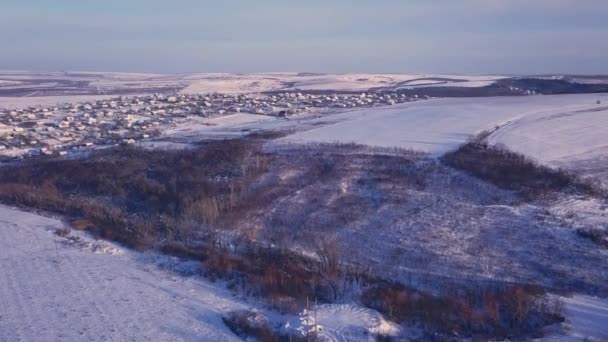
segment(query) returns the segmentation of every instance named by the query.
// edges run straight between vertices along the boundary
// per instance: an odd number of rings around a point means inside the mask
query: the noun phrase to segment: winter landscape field
[[[600,341],[608,339],[608,99],[602,79],[590,83],[575,75],[507,76],[270,73],[266,74],[226,74],[46,73],[10,71],[0,73],[0,341],[56,340],[61,341],[140,341],[322,340],[337,341],[397,340],[495,340]]]
[[[251,342],[358,341],[472,342],[499,341],[608,342],[608,10],[607,0],[331,0],[284,1],[280,0],[103,0],[0,0],[0,342],[246,341]]]

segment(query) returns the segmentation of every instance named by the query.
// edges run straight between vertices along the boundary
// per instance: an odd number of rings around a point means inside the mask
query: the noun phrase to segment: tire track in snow
[[[101,336],[102,339],[117,340],[126,340],[125,336],[121,335],[119,330],[115,323],[113,323],[110,317],[117,317],[116,313],[108,312],[108,306],[107,301],[111,299],[115,291],[108,291],[107,287],[103,286],[103,280],[99,279],[95,279],[92,275],[96,273],[96,269],[92,268],[84,272],[80,272],[74,266],[74,261],[68,251],[64,258],[60,259],[62,267],[65,267],[61,273],[64,277],[69,279],[71,284],[79,288],[84,292],[82,298],[95,298],[95,294],[104,294],[105,300],[101,302],[97,300],[91,300],[88,302],[90,311],[96,318],[96,322],[101,323],[101,331],[107,332],[108,336]],[[115,304],[112,301],[110,308]]]
[[[98,244],[82,234],[85,245],[62,243],[68,241],[53,235],[53,229],[64,227],[59,221],[0,206],[0,341],[138,341],[143,340],[166,341],[192,340],[213,341],[239,341],[221,321],[221,314],[237,309],[243,309],[248,306],[235,301],[229,293],[198,278],[168,279],[168,274],[140,258],[135,251],[111,255],[93,252],[106,250],[90,247]]]
[[[2,278],[0,278],[0,287],[3,300],[2,304],[3,304],[2,308],[10,308],[17,312],[11,313],[2,311],[2,319],[0,322],[6,322],[7,327],[0,329],[0,340],[13,341],[27,341],[24,329],[17,323],[21,322],[20,318],[26,316],[22,299],[17,290],[14,281],[14,277],[13,270],[15,269],[10,261],[1,262],[2,268]]]
[[[15,267],[15,262],[9,262],[7,268],[5,268],[3,274],[6,275],[6,284],[8,292],[8,298],[12,298],[12,304],[9,300],[9,307],[13,307],[17,309],[18,316],[12,318],[14,322],[27,322],[28,327],[35,322],[31,319],[30,310],[30,306],[26,305],[22,294],[22,290],[18,286],[15,273],[13,270],[24,270],[20,267]],[[25,329],[19,329],[20,331],[17,340],[22,341],[32,341],[33,335]]]

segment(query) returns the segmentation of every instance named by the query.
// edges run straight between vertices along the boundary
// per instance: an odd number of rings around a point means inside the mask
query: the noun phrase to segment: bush
[[[246,340],[250,338],[254,338],[260,341],[267,342],[273,342],[292,341],[296,342],[303,341],[313,341],[313,336],[306,337],[289,335],[283,334],[273,329],[265,318],[258,313],[247,311],[235,311],[237,312],[232,312],[223,317],[223,321],[228,328],[238,336]]]
[[[490,182],[504,189],[516,191],[529,199],[533,199],[546,196],[556,192],[573,191],[590,195],[602,195],[601,190],[588,182],[582,180],[574,175],[563,170],[553,169],[539,164],[523,155],[495,146],[490,145],[482,141],[474,140],[461,146],[458,150],[447,153],[440,159],[447,165],[467,172],[477,177]]]
[[[32,159],[19,164],[0,169],[0,202],[36,208],[69,216],[76,229],[87,230],[100,237],[119,242],[138,249],[144,249],[172,237],[167,234],[181,235],[179,223],[194,220],[200,224],[214,223],[240,201],[241,192],[233,184],[235,179],[243,180],[254,177],[264,171],[265,164],[259,156],[259,144],[245,140],[205,142],[199,149],[183,151],[148,151],[130,147],[123,147],[95,152],[85,160],[43,159]]]
[[[70,228],[63,228],[55,230],[54,234],[61,237],[67,237],[70,233],[71,232]]]
[[[381,283],[365,289],[361,299],[364,304],[379,311],[388,317],[399,322],[419,323],[432,330],[442,332],[448,335],[456,334],[460,336],[483,336],[502,337],[521,336],[537,333],[543,326],[562,321],[561,308],[551,303],[546,299],[544,290],[536,286],[522,285],[514,285],[506,287],[488,288],[473,292],[459,291],[454,291],[450,294],[438,296],[406,288],[398,284]]]
[[[578,235],[584,238],[589,239],[595,243],[605,248],[608,248],[608,235],[605,230],[597,229],[582,229],[580,228],[575,231]]]
[[[316,284],[319,284],[321,275],[312,271],[311,265],[303,258],[294,254],[284,251],[277,251],[270,249],[253,249],[242,255],[230,254],[226,249],[208,248],[201,265],[201,271],[206,275],[212,278],[221,278],[233,283],[242,285],[242,290],[258,295],[266,299],[268,303],[283,312],[295,312],[303,307],[307,299],[316,297]]]

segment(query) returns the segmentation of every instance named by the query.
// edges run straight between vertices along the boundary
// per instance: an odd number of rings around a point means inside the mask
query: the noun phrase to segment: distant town
[[[178,120],[187,123],[188,119],[194,117],[214,117],[237,113],[245,113],[286,118],[309,111],[314,108],[341,109],[361,107],[383,106],[428,99],[428,96],[409,95],[388,92],[380,93],[361,93],[357,95],[321,95],[298,92],[288,92],[265,96],[255,96],[243,94],[231,95],[217,93],[204,95],[166,95],[158,94],[142,96],[120,97],[112,99],[66,104],[58,106],[31,106],[26,108],[0,111],[0,154],[4,160],[37,155],[56,155],[63,156],[73,151],[120,144],[131,145],[140,140],[152,138],[161,135],[167,128],[175,126]]]

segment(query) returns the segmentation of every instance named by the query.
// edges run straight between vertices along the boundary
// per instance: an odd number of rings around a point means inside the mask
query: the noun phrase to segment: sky
[[[608,73],[608,0],[280,0],[52,0],[0,0],[0,70],[69,70],[179,73],[202,72],[274,72],[278,71],[412,73],[503,74],[576,73],[593,74]]]

